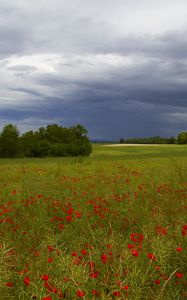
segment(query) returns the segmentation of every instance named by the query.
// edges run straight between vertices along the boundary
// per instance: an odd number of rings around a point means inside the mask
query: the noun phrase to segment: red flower
[[[121,293],[118,291],[114,291],[113,294],[114,296],[119,297],[121,296]]]
[[[70,207],[68,211],[67,209],[67,213],[70,215],[74,214],[73,213],[73,208],[71,206],[71,209]]]
[[[179,272],[175,274],[176,277],[182,279],[184,276],[184,274],[180,272]]]
[[[158,280],[154,280],[154,283],[158,285],[161,283],[161,280],[157,279]]]
[[[51,257],[50,258],[49,256],[48,261],[50,264],[53,260],[53,258]]]
[[[85,292],[81,290],[78,290],[76,294],[79,298],[80,296],[80,298],[85,296]]]
[[[132,252],[133,256],[138,257],[139,255],[138,251],[136,250],[131,250],[131,254]]]
[[[103,264],[106,264],[108,260],[108,256],[106,254],[102,254],[101,256],[101,260]]]
[[[92,278],[97,278],[99,276],[99,272],[97,271],[90,273],[89,277],[90,276]]]
[[[133,242],[138,243],[142,243],[144,239],[144,236],[142,234],[136,233],[132,233],[131,235],[130,233],[130,238]]]
[[[83,249],[84,250],[81,250],[82,255],[86,255],[87,254],[87,250]]]
[[[178,247],[177,246],[176,251],[179,252],[183,251],[183,248],[182,247]]]
[[[26,286],[30,285],[30,281],[31,281],[29,277],[27,275],[24,279],[24,282]]]
[[[8,282],[4,284],[6,285],[5,286],[9,287],[13,287],[14,284],[12,282]]]
[[[77,218],[81,218],[82,217],[82,213],[77,211],[76,210],[75,214]]]
[[[52,298],[48,296],[43,298],[41,299],[43,300],[52,300]]]
[[[53,252],[55,250],[55,246],[48,245],[47,247],[49,252]]]
[[[123,290],[128,290],[129,288],[129,286],[127,285],[123,286],[120,288]]]
[[[48,281],[49,277],[49,275],[44,275],[46,274],[42,275],[41,274],[41,279],[45,281]]]
[[[127,245],[129,249],[131,249],[135,246],[133,244],[129,244]]]
[[[147,257],[151,259],[152,260],[156,260],[156,258],[154,254],[152,253],[148,253]]]
[[[66,218],[67,222],[71,222],[72,221],[72,217],[73,216],[70,215],[66,216]]]

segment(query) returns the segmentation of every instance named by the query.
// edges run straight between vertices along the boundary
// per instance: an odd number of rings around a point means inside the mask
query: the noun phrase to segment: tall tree
[[[9,125],[5,125],[0,136],[0,156],[3,157],[15,157],[19,155],[20,149],[19,136],[19,132],[16,126],[17,125],[7,124]]]
[[[181,132],[177,137],[177,143],[180,144],[187,144],[187,132]]]

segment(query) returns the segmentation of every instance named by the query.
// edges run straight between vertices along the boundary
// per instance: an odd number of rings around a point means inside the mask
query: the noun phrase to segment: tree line
[[[127,139],[121,138],[119,142],[122,144],[187,144],[187,132],[180,132],[177,137],[173,137],[173,136],[168,138],[164,138],[159,136],[148,137],[142,138],[129,138]]]
[[[86,128],[79,124],[75,126],[67,128],[56,124],[52,124],[45,127],[41,127],[35,131],[31,130],[26,132],[21,135],[16,125],[10,124],[6,124],[3,128],[0,134],[0,158],[23,157],[45,157],[50,156],[54,157],[69,156],[89,156],[92,150],[92,147],[88,137]]]

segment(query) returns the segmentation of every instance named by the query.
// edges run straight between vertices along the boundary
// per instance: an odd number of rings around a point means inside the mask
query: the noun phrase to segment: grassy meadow
[[[0,164],[0,300],[22,300],[35,299],[39,300],[74,299],[101,299],[158,300],[187,299],[187,146],[174,145],[131,147],[107,147],[101,144],[93,144],[93,152],[89,158],[1,159]]]

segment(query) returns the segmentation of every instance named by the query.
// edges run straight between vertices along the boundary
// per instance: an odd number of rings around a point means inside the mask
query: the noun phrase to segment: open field
[[[104,147],[98,144],[93,144],[93,154],[88,158],[65,158],[0,160],[0,300],[9,299],[19,300],[35,299],[39,300],[74,299],[93,299],[166,300],[187,299],[187,146],[175,146],[165,145],[158,147],[143,146],[139,147]]]
[[[122,147],[135,146],[137,147],[138,145],[139,147],[146,146],[146,147],[149,146],[147,147],[152,146],[159,146],[163,147],[163,145],[163,144],[107,144],[103,146],[112,147],[110,146],[115,147],[120,147],[118,146]],[[169,145],[172,146],[177,146],[175,145]],[[164,145],[164,146],[168,146],[166,145]]]

